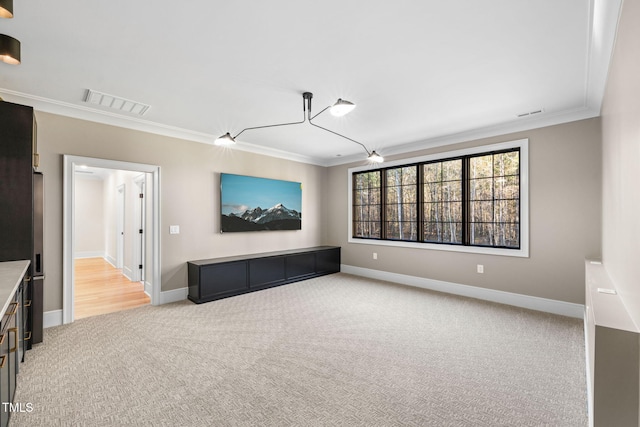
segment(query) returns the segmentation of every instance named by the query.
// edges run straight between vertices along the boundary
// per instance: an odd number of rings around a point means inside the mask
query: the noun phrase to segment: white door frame
[[[124,240],[125,218],[125,211],[126,199],[125,184],[122,184],[116,187],[116,207],[115,211],[116,215],[116,263],[115,267],[118,269],[123,269],[124,265]]]
[[[134,204],[134,221],[135,227],[132,236],[132,246],[134,254],[133,259],[133,271],[132,273],[133,281],[139,281],[144,283],[145,279],[146,259],[146,199],[146,174],[142,174],[132,179],[135,186],[136,201]],[[142,199],[138,196],[142,194]],[[138,230],[143,230],[142,234]],[[142,264],[142,268],[137,267]]]
[[[160,265],[160,166],[76,156],[64,155],[63,190],[63,324],[74,322],[74,226],[75,172],[76,168],[82,165],[93,167],[150,173],[152,177],[152,192],[151,196],[152,216],[152,224],[147,227],[152,239],[151,258],[151,264],[147,270],[147,280],[151,286],[151,305],[160,305],[160,290],[161,286]]]

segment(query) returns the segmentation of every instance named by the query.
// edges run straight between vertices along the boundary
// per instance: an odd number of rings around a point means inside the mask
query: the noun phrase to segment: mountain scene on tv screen
[[[259,207],[248,209],[241,213],[231,213],[222,215],[222,231],[250,231],[273,230],[301,230],[301,213],[293,209],[289,209],[280,203],[272,207],[266,209]]]

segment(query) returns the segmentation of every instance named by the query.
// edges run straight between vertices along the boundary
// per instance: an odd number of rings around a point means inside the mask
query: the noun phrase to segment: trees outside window
[[[417,199],[418,195],[417,184],[418,180],[417,173],[417,165],[386,169],[385,174],[385,228],[385,238],[392,240],[415,241],[418,239]]]

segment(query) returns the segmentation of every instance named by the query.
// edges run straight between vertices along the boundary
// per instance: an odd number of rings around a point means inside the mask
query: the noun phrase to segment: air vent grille
[[[149,105],[112,95],[111,95],[88,89],[85,95],[84,101],[88,103],[112,109],[123,112],[142,116],[147,112],[150,107]]]
[[[525,117],[539,114],[544,112],[544,110],[545,109],[541,108],[540,109],[528,112],[517,114],[517,117],[522,118],[520,117]]]

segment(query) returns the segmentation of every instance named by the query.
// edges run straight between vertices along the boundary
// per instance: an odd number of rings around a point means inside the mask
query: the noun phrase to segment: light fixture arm
[[[317,117],[330,108],[331,108],[331,106],[327,106],[322,110],[312,117],[309,117],[309,122]]]
[[[357,144],[361,145],[368,155],[372,155],[371,154],[364,144],[345,136],[331,130],[325,128],[321,126],[317,125],[309,120],[309,122],[311,125],[331,133],[341,137]]]
[[[303,120],[298,122],[293,122],[278,124],[259,126],[253,127],[249,127],[242,130],[237,134],[233,137],[233,139],[237,138],[239,135],[248,130],[260,129],[267,128],[284,126],[302,124],[306,121],[306,115],[304,115]]]
[[[330,107],[328,107],[323,110],[314,117],[310,117],[311,109],[311,101],[313,94],[309,92],[303,92],[303,119],[302,121],[277,124],[260,126],[253,127],[249,127],[242,130],[232,138],[235,139],[244,132],[248,130],[251,130],[267,128],[284,126],[302,124],[309,119],[309,122],[318,115]]]

